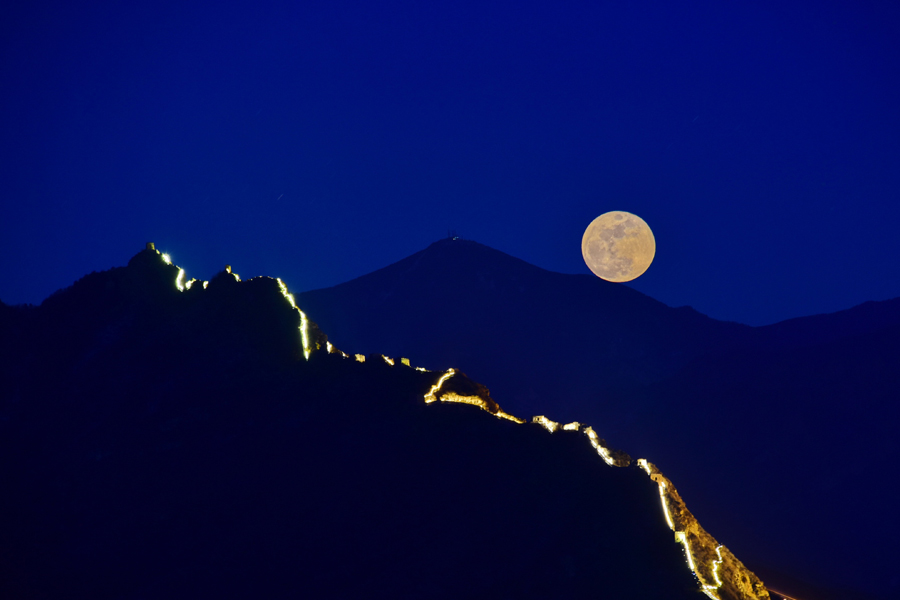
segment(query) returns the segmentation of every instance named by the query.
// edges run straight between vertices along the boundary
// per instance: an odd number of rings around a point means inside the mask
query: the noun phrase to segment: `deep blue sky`
[[[281,275],[296,292],[336,284],[395,262],[446,235],[448,229],[548,269],[588,274],[579,254],[582,231],[599,213],[615,209],[639,213],[656,232],[657,260],[633,287],[673,306],[688,304],[713,317],[759,324],[900,296],[900,68],[900,10],[872,2],[609,2],[432,3],[428,2],[292,2],[261,7],[223,2],[185,6],[153,2],[4,5],[0,13],[0,297],[6,303],[36,302],[90,271],[122,265],[150,239],[195,277],[209,278],[227,262],[242,276]]]

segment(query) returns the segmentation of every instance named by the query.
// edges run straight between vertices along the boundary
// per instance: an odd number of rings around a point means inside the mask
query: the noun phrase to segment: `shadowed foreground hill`
[[[608,468],[579,430],[549,433],[539,425],[499,419],[473,406],[423,400],[440,376],[372,355],[362,363],[333,350],[317,327],[294,308],[279,281],[262,277],[245,282],[224,271],[206,285],[186,286],[178,269],[147,249],[125,267],[90,275],[36,307],[1,307],[3,377],[0,416],[0,597],[181,598],[211,597],[404,598],[697,598],[701,594],[661,510],[657,483],[638,467]],[[753,587],[752,575],[732,570],[737,561],[722,547],[723,565],[704,558],[707,579],[723,576],[722,598],[738,598],[735,586]],[[463,401],[475,399],[497,414],[485,390],[458,373],[443,384]],[[674,500],[671,518],[691,536],[705,535]]]
[[[900,391],[900,300],[865,304],[839,313],[803,318],[758,328],[715,321],[687,308],[672,309],[627,287],[586,276],[551,273],[474,242],[445,239],[393,265],[341,285],[297,295],[312,317],[351,350],[411,354],[429,368],[456,366],[489,385],[508,411],[591,422],[613,445],[635,455],[652,457],[671,476],[701,521],[774,587],[805,598],[896,597],[900,592],[900,552],[894,540],[900,536],[900,522],[894,509],[900,486],[883,468],[900,460],[900,445],[895,441]]]

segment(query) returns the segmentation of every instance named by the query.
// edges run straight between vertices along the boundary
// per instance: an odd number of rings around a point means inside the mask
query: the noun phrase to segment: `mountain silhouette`
[[[696,357],[752,335],[752,327],[716,321],[688,307],[673,309],[632,289],[587,275],[565,275],[547,271],[472,241],[448,238],[385,268],[335,287],[298,294],[298,299],[337,340],[362,352],[409,353],[433,368],[461,367],[478,380],[491,379],[491,389],[508,404],[525,413],[553,410],[561,420],[579,419],[600,400],[624,403],[616,414],[604,414],[604,422],[633,419],[632,390],[671,375]]]
[[[794,319],[761,328],[714,320],[687,307],[672,308],[627,287],[589,276],[552,273],[472,241],[448,238],[388,267],[338,286],[299,294],[297,299],[320,325],[354,351],[410,354],[429,368],[456,366],[488,386],[509,412],[591,422],[613,445],[635,455],[652,457],[671,476],[701,521],[777,589],[816,598],[895,597],[900,591],[900,577],[893,575],[900,557],[895,543],[900,527],[892,509],[899,486],[882,468],[900,457],[895,435],[900,393],[900,300],[867,303],[839,313]]]
[[[388,598],[697,598],[702,593],[724,600],[768,597],[763,585],[697,523],[668,479],[651,462],[632,462],[587,426],[518,418],[494,401],[487,389],[458,370],[426,371],[399,357],[350,355],[335,348],[280,280],[263,277],[242,281],[228,268],[208,282],[185,281],[185,273],[150,247],[122,267],[87,276],[37,306],[0,306],[0,356],[3,360],[0,415],[0,596],[7,598],[383,597]]]

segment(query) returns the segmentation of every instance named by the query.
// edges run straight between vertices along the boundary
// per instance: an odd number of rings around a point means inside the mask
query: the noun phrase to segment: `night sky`
[[[712,317],[758,325],[900,296],[900,76],[900,7],[890,2],[604,2],[454,2],[288,2],[260,7],[229,2],[168,4],[157,0],[144,3],[3,3],[0,24],[0,301],[33,304],[89,272],[122,265],[151,239],[192,276],[207,280],[229,262],[241,276],[280,275],[296,292],[335,285],[395,262],[446,236],[449,230],[553,271],[589,274],[580,254],[581,234],[592,218],[609,210],[626,210],[644,217],[657,235],[657,259],[644,276],[629,285],[672,306],[690,305]]]

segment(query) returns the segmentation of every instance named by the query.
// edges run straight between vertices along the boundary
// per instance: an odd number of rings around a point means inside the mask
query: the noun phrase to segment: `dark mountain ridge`
[[[757,328],[713,320],[689,308],[670,308],[627,287],[586,276],[554,274],[469,240],[443,240],[393,265],[341,285],[297,295],[309,314],[350,348],[410,354],[432,369],[456,366],[489,385],[508,411],[594,423],[614,445],[639,456],[654,456],[668,469],[706,526],[728,533],[743,560],[787,591],[810,581],[826,588],[858,590],[852,593],[815,589],[815,598],[861,596],[867,592],[886,599],[900,593],[900,579],[883,575],[896,570],[900,557],[892,541],[900,531],[889,505],[899,490],[896,483],[876,474],[881,461],[862,457],[876,455],[890,462],[900,458],[893,431],[900,418],[898,408],[900,299],[868,303],[830,315],[815,315]],[[835,515],[840,515],[840,533],[834,533]]]
[[[526,414],[552,406],[561,419],[584,418],[583,409],[601,398],[627,398],[635,388],[670,376],[693,358],[752,335],[750,326],[715,321],[687,307],[673,309],[630,288],[585,275],[565,275],[547,271],[470,240],[443,240],[388,267],[335,287],[298,294],[299,301],[343,344],[366,353],[380,347],[389,353],[408,353],[433,369],[459,366],[476,378],[488,375],[497,394]],[[590,371],[593,382],[586,387],[576,373]],[[524,372],[552,373],[553,377],[521,378]]]
[[[432,373],[377,354],[353,358],[337,350],[296,305],[281,282],[267,277],[242,281],[227,269],[208,282],[185,283],[183,272],[147,249],[122,268],[89,275],[36,307],[1,307],[0,468],[0,595],[13,598],[306,597],[548,598],[593,595],[616,598],[697,598],[700,585],[687,566],[686,551],[709,595],[723,599],[768,597],[762,585],[696,523],[667,479],[649,462],[639,467],[608,449],[594,431],[580,426],[550,434],[550,422],[516,424],[503,416],[486,389],[459,372]],[[673,543],[671,526],[681,535],[682,545]]]
[[[757,335],[764,344],[776,344],[783,348],[793,348],[825,343],[847,337],[862,335],[894,326],[900,325],[900,298],[881,301],[871,301],[834,313],[795,318],[757,328]]]

